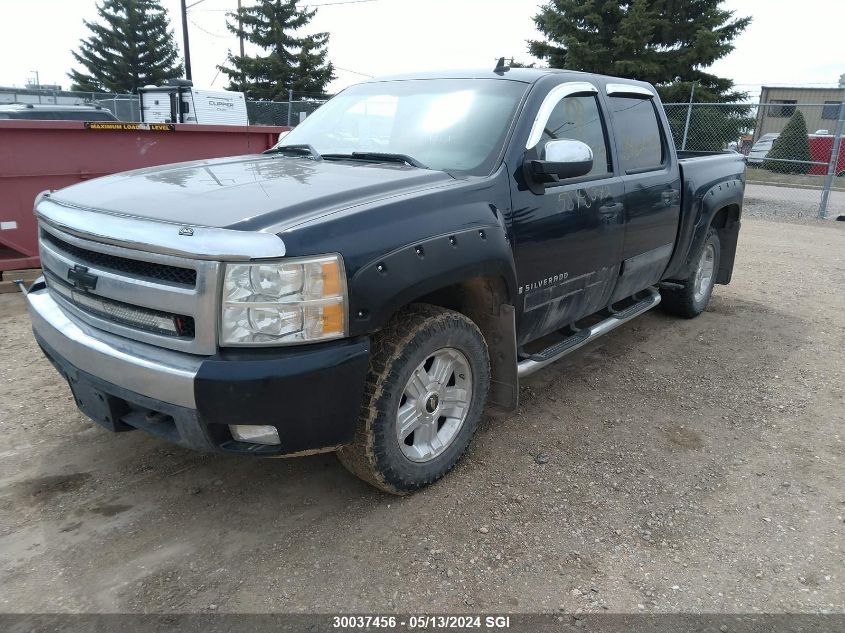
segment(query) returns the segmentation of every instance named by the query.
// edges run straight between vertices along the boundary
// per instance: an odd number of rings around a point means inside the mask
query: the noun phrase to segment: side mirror
[[[552,176],[562,179],[578,177],[586,175],[593,169],[593,156],[592,149],[583,142],[571,139],[560,139],[547,142],[545,146],[545,156],[543,160],[530,160],[530,172],[541,181],[550,181]]]

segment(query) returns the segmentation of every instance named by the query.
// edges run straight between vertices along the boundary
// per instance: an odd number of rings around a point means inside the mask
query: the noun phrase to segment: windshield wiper
[[[279,153],[289,153],[299,155],[308,156],[314,160],[322,160],[322,156],[318,152],[311,144],[292,144],[290,145],[284,145],[272,148],[263,152],[264,154]]]
[[[424,169],[428,169],[428,167],[412,157],[405,154],[397,153],[359,151],[348,154],[337,153],[325,154],[322,158],[331,159],[346,159],[367,161],[374,162],[387,162],[402,163],[411,166]]]

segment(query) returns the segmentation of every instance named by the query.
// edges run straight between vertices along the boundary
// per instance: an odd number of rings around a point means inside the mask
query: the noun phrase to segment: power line
[[[369,74],[360,72],[338,66],[333,64],[333,67],[339,70],[361,76],[369,78],[373,78],[376,76]]]
[[[220,39],[230,39],[230,37],[228,36],[217,34],[206,29],[198,24],[192,19],[189,16],[188,20],[194,27],[207,34]]]
[[[326,6],[331,6],[357,4],[377,2],[381,0],[337,0],[337,1],[317,3],[302,2],[308,6],[308,7],[315,8]],[[210,9],[197,9],[201,12],[235,12],[231,9],[225,9],[214,8]],[[188,7],[193,6],[199,2],[196,2]]]
[[[329,6],[341,5],[350,4],[357,4],[375,2],[379,0],[339,0],[335,2],[331,2],[307,4],[312,7]]]

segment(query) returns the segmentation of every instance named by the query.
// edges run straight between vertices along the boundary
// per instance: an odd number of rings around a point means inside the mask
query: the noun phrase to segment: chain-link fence
[[[247,106],[248,117],[251,124],[256,125],[267,125],[282,126],[286,125],[295,126],[316,110],[325,101],[306,100],[287,102],[263,101],[248,101]]]
[[[72,91],[44,89],[14,88],[0,88],[0,104],[67,105],[85,105],[104,108],[108,110],[118,119],[124,121],[140,121],[140,109],[137,95]]]
[[[40,105],[86,105],[108,109],[118,120],[130,122],[140,121],[141,115],[138,95],[71,91],[60,90],[16,88],[0,88],[0,104],[11,104],[16,103]],[[263,101],[247,100],[247,110],[250,123],[254,125],[295,126],[318,108],[326,99],[307,98],[295,99],[291,102]]]
[[[841,150],[845,111],[845,101],[821,103],[731,103],[727,104],[689,103],[664,104],[676,146],[681,151],[736,151],[746,156],[747,164],[746,202],[750,205],[761,204],[774,211],[801,215],[836,216],[845,214],[845,151]]]

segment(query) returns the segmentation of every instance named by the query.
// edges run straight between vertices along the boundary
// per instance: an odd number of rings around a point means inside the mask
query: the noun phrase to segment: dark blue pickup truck
[[[319,109],[266,154],[183,163],[113,175],[38,196],[36,203],[44,274],[27,295],[35,335],[44,352],[69,383],[80,410],[113,432],[140,428],[185,447],[260,456],[298,455],[333,450],[353,473],[384,490],[401,495],[432,483],[451,469],[468,447],[484,410],[515,410],[520,379],[659,304],[682,318],[701,314],[715,285],[730,282],[736,252],[744,187],[744,162],[738,154],[685,155],[676,151],[657,92],[647,83],[568,71],[500,67],[493,71],[417,75],[370,81],[347,89]]]

